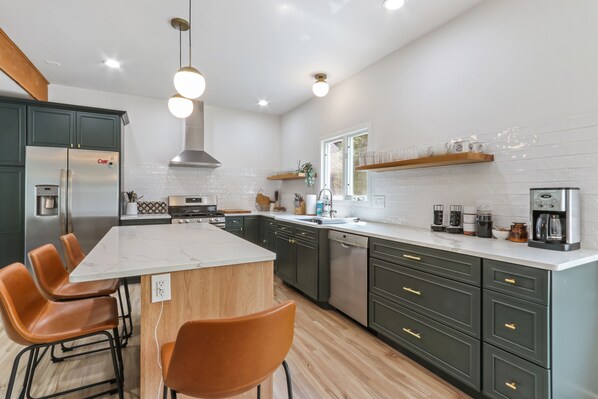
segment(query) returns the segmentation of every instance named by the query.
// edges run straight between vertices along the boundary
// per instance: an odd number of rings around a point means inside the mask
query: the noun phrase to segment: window
[[[358,163],[359,154],[363,154],[367,151],[368,141],[368,129],[363,129],[322,141],[322,177],[323,188],[329,188],[333,192],[335,200],[345,200],[366,201],[368,192],[368,177],[367,172],[353,170]]]

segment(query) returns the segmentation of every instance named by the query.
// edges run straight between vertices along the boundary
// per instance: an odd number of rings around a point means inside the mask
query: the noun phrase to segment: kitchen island
[[[174,340],[181,325],[190,320],[233,317],[257,312],[273,306],[273,262],[275,254],[208,224],[157,225],[113,227],[69,277],[72,282],[78,282],[137,276],[141,276],[141,286],[140,397],[145,398],[153,397],[161,393],[161,373],[155,339],[160,345]],[[171,300],[152,304],[151,275],[171,272]],[[262,386],[262,398],[272,398],[272,382],[270,377]],[[234,398],[255,398],[255,392],[249,392]]]

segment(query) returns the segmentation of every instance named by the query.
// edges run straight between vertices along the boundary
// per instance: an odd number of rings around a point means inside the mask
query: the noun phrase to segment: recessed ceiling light
[[[383,0],[382,4],[385,9],[390,10],[395,10],[400,8],[404,6],[405,2],[405,0]]]
[[[109,67],[114,68],[119,68],[121,67],[121,63],[113,59],[108,59],[104,61],[104,64]]]
[[[264,107],[268,106],[269,102],[267,100],[263,99],[261,100],[259,100],[258,103],[259,106]]]

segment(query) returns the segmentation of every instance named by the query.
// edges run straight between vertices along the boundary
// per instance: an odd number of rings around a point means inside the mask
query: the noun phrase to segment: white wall
[[[253,207],[255,195],[261,187],[271,196],[279,184],[267,182],[266,176],[279,169],[280,120],[277,116],[213,107],[205,104],[205,132],[206,150],[224,165],[216,170],[184,167],[168,167],[169,161],[183,149],[183,121],[172,116],[168,110],[166,100],[142,97],[55,85],[49,85],[49,101],[77,104],[128,111],[130,122],[124,129],[124,189],[136,191],[147,200],[165,200],[168,195],[201,194],[214,194],[218,196],[220,207]]]
[[[367,218],[420,227],[430,225],[432,204],[470,204],[482,198],[494,201],[499,224],[528,218],[528,188],[543,185],[577,185],[582,187],[584,220],[583,235],[585,245],[598,247],[598,185],[594,171],[598,163],[598,142],[590,140],[598,137],[598,77],[598,55],[594,41],[598,34],[598,2],[587,0],[564,2],[556,0],[488,0],[454,20],[369,67],[332,89],[327,97],[308,101],[282,117],[282,167],[293,168],[297,159],[319,163],[319,139],[324,135],[362,123],[371,123],[371,150],[383,150],[427,143],[439,143],[455,138],[476,135],[490,142],[497,159],[494,164],[473,166],[372,174],[372,194],[386,194],[387,207],[383,210],[356,207],[344,210]],[[283,186],[283,198],[289,199],[288,192],[305,190],[295,182]]]

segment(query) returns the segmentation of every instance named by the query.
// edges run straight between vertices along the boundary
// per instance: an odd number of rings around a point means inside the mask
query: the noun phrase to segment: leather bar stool
[[[69,276],[55,247],[51,244],[47,244],[29,252],[29,258],[37,285],[39,289],[44,296],[52,301],[67,301],[106,296],[109,296],[118,291],[119,279],[104,280],[88,282],[72,283],[69,280]],[[53,347],[51,351],[52,361],[56,362],[73,357],[108,349],[108,346],[104,348],[85,352],[70,356],[64,356],[60,357],[55,354]],[[70,346],[61,345],[63,351],[66,352],[85,346],[93,345],[103,341],[98,341]]]
[[[257,388],[257,398],[260,398],[262,382],[274,373],[282,363],[286,374],[288,398],[292,399],[292,384],[290,372],[285,358],[291,347],[293,339],[296,304],[291,300],[271,309],[246,316],[224,319],[190,321],[182,325],[178,332],[176,341],[164,344],[161,349],[161,360],[164,385],[163,397],[166,399],[170,390],[172,398],[176,398],[177,393],[193,397],[200,397],[205,399],[230,397]]]
[[[118,331],[119,320],[116,300],[111,297],[102,297],[66,302],[52,302],[42,296],[38,290],[31,276],[23,264],[15,263],[0,270],[0,312],[7,336],[16,343],[26,347],[18,353],[14,361],[5,397],[10,399],[14,387],[20,360],[24,355],[28,354],[28,361],[19,398],[30,397],[35,373],[40,361],[51,346],[91,336],[104,336],[109,342],[114,372],[114,378],[63,391],[46,396],[44,398],[55,397],[106,384],[113,385],[107,391],[90,396],[88,398],[117,393],[123,399],[123,368]]]
[[[67,262],[67,270],[71,272],[82,262],[86,255],[81,248],[78,240],[73,233],[69,233],[60,237],[61,242],[64,250],[65,258]],[[133,332],[132,309],[127,278],[120,279],[124,290],[125,300],[127,307],[126,314],[120,292],[120,287],[117,289],[121,311],[121,316],[123,320],[123,347],[126,345]]]

